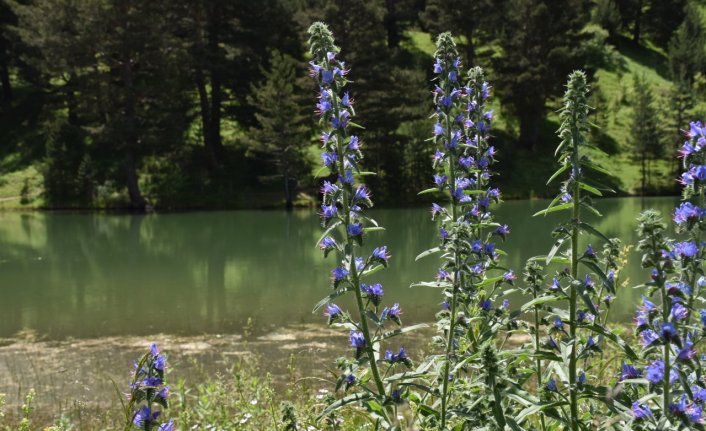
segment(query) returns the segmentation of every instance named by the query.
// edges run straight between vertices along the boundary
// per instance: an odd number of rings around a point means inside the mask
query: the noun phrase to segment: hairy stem
[[[578,431],[579,427],[578,418],[579,414],[578,409],[577,388],[576,384],[577,376],[577,320],[576,316],[577,312],[577,299],[578,295],[576,284],[578,281],[578,235],[579,237],[578,225],[580,217],[580,196],[579,177],[580,173],[579,164],[579,149],[580,135],[577,124],[578,124],[575,110],[572,114],[572,140],[574,148],[572,153],[573,179],[573,201],[572,218],[571,241],[571,274],[572,282],[570,288],[570,314],[569,318],[571,343],[569,369],[569,380],[570,408],[571,415],[570,422],[572,431]]]
[[[370,334],[366,313],[366,309],[364,304],[360,287],[360,280],[355,263],[355,247],[354,240],[348,232],[347,227],[350,223],[350,214],[351,194],[348,186],[343,186],[344,191],[343,208],[345,222],[344,227],[346,234],[346,248],[348,252],[350,260],[349,269],[352,281],[361,323],[361,329],[366,342],[365,350],[368,357],[371,371],[376,388],[380,397],[386,397],[385,388],[378,369],[375,355],[375,351]],[[346,136],[345,132],[340,132],[336,130],[337,137],[339,172],[345,175],[344,156],[345,151],[343,147]],[[332,103],[334,115],[339,119],[339,104],[336,85],[332,84]]]
[[[442,379],[443,377],[441,403],[441,430],[445,430],[448,402],[448,388],[451,356],[453,349],[457,307],[457,298],[459,289],[460,277],[459,259],[457,239],[458,231],[456,230],[454,237],[455,244],[454,245],[454,265],[452,301],[450,309],[449,326],[446,349],[444,369]],[[452,224],[457,224],[458,220],[458,210],[456,200],[453,195],[453,191],[455,186],[455,178],[456,172],[455,168],[456,160],[452,151],[450,151],[449,158],[449,181],[451,188]],[[445,130],[447,142],[451,143],[451,122],[448,113],[445,116]]]

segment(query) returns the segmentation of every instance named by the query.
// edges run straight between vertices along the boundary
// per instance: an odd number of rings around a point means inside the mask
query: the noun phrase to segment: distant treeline
[[[45,205],[53,207],[122,206],[142,210],[151,205],[166,207],[237,207],[296,202],[299,191],[316,195],[314,174],[323,163],[311,155],[320,138],[310,133],[314,116],[307,102],[317,91],[306,78],[305,28],[316,19],[328,22],[348,60],[357,66],[349,77],[358,120],[367,128],[360,132],[366,166],[380,174],[368,181],[379,203],[415,203],[417,191],[430,184],[430,132],[432,61],[429,36],[449,30],[460,39],[464,63],[485,66],[507,122],[515,125],[513,134],[499,129],[496,139],[504,166],[500,174],[511,175],[552,145],[543,129],[563,89],[564,78],[574,69],[583,68],[590,74],[608,65],[614,46],[628,43],[653,47],[668,57],[669,79],[676,84],[672,119],[655,119],[659,113],[644,109],[634,128],[636,158],[648,176],[650,162],[664,155],[664,136],[640,127],[646,122],[683,124],[699,98],[699,83],[705,74],[700,4],[681,0],[183,0],[0,0],[0,120],[2,169],[32,164],[41,168]],[[671,129],[670,154],[679,140],[677,127]],[[647,93],[642,99],[647,109],[653,103]]]

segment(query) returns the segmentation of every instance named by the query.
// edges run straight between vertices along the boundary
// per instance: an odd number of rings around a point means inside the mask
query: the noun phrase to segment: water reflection
[[[0,336],[10,336],[26,328],[53,338],[130,334],[169,333],[187,334],[240,332],[250,316],[261,331],[293,323],[321,321],[321,316],[311,315],[311,306],[329,292],[328,273],[335,260],[324,260],[315,244],[321,233],[313,211],[281,212],[243,211],[134,216],[126,215],[43,213],[2,213],[0,221]],[[375,275],[385,288],[387,298],[402,304],[406,321],[431,320],[441,299],[435,290],[407,288],[411,282],[432,279],[438,262],[434,256],[415,263],[415,256],[436,242],[436,229],[426,209],[378,209],[372,214],[387,229],[368,244],[387,243],[394,254],[390,269]],[[509,253],[506,263],[519,273],[528,257],[546,252],[552,243],[550,232],[558,218],[554,216],[534,218],[530,215],[547,205],[541,201],[514,201],[503,204],[498,211],[499,219],[511,225],[512,233],[503,248]],[[644,207],[653,207],[668,215],[677,199],[673,198],[632,199],[606,199],[597,204],[605,216],[595,222],[608,236],[619,236],[626,242],[635,242],[635,216]],[[615,319],[628,320],[639,292],[627,288],[616,304]],[[639,269],[639,258],[635,252],[624,274],[636,283],[644,281],[646,273]]]

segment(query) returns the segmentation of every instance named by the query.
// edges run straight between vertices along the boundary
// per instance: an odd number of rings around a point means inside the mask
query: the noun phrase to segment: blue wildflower
[[[147,428],[148,426],[156,421],[160,415],[159,411],[152,412],[152,410],[148,406],[144,405],[135,412],[133,418],[132,422],[136,427],[141,428]]]
[[[677,356],[677,360],[683,362],[687,362],[692,360],[696,356],[696,352],[694,348],[694,344],[691,340],[691,336],[687,336],[687,340],[685,342],[683,347],[678,351]]]
[[[338,267],[334,269],[331,271],[334,281],[340,281],[344,279],[349,275],[349,271],[342,267]]]
[[[630,364],[623,362],[622,364],[622,368],[620,376],[619,381],[638,378],[642,376],[642,371],[636,368]]]
[[[496,228],[494,232],[495,233],[499,235],[504,237],[510,233],[510,229],[508,225],[501,225]]]
[[[492,304],[491,300],[487,299],[484,299],[480,301],[479,306],[481,309],[487,312],[488,311],[492,308]]]
[[[390,259],[391,255],[389,254],[387,246],[381,246],[374,249],[371,255],[372,258],[382,262],[386,262]]]
[[[173,431],[174,429],[174,420],[170,418],[169,422],[161,424],[157,429],[157,431]]]
[[[322,212],[321,214],[324,219],[329,219],[335,216],[337,212],[337,208],[335,205],[331,204],[332,205],[322,205]]]
[[[382,286],[379,282],[371,285],[361,284],[361,290],[373,303],[378,304],[380,300],[384,293]]]
[[[557,386],[555,380],[552,378],[550,378],[546,386],[549,391],[552,392],[556,392],[557,390]]]
[[[361,236],[363,233],[363,227],[361,223],[352,223],[354,224],[349,224],[347,227],[347,231],[349,235],[354,237]]]
[[[369,189],[364,185],[360,185],[362,186],[357,187],[354,193],[354,199],[357,200],[361,200],[365,201],[369,200],[371,195]]]
[[[391,308],[385,307],[381,315],[383,320],[390,319],[394,321],[399,324],[399,320],[402,312],[398,303],[395,303]]]
[[[353,174],[351,170],[347,170],[343,175],[339,175],[339,181],[344,184],[353,184],[354,180]]]
[[[664,361],[660,360],[656,360],[650,364],[646,367],[646,372],[645,376],[651,383],[656,384],[661,382],[664,378],[664,372],[665,366]],[[670,376],[669,380],[670,384],[676,382],[678,379],[678,374],[675,369],[671,368],[670,371]]]
[[[362,332],[351,330],[349,336],[349,340],[352,347],[359,349],[365,348],[367,344],[364,336]]]
[[[693,221],[700,219],[704,213],[702,209],[694,205],[690,202],[682,202],[680,206],[676,208],[674,214],[673,218],[674,222],[680,225]]]
[[[447,179],[446,175],[434,175],[434,181],[436,185],[439,189],[442,189],[445,184],[447,180]]]
[[[648,405],[640,402],[636,401],[632,403],[632,408],[633,418],[637,421],[645,420],[653,415]]]
[[[337,246],[335,239],[331,237],[326,237],[324,238],[323,238],[319,245],[320,249],[324,251],[333,249]]]
[[[671,323],[663,323],[661,330],[661,335],[664,340],[668,342],[675,342],[678,338],[678,334],[675,326]]]
[[[439,205],[435,203],[432,203],[432,207],[431,210],[432,214],[432,218],[433,218],[437,215],[445,211],[444,208]]]
[[[335,304],[329,304],[326,306],[326,310],[325,315],[332,321],[337,318],[341,316],[343,312],[342,311],[340,307]]]
[[[433,70],[435,74],[439,74],[442,73],[443,69],[443,66],[440,59],[438,57],[434,63]]]
[[[644,348],[648,347],[654,343],[659,340],[659,336],[653,331],[649,329],[644,331],[643,330],[640,334],[641,338],[641,344],[643,348]]]
[[[688,309],[683,305],[682,304],[677,302],[672,307],[670,314],[672,317],[678,320],[684,320],[687,318],[688,314]]]

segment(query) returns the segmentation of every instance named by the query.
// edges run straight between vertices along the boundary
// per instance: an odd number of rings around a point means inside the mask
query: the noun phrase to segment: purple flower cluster
[[[319,305],[326,305],[325,315],[329,324],[348,328],[350,346],[355,349],[355,361],[346,360],[339,363],[342,373],[337,387],[351,388],[359,382],[356,376],[368,373],[364,369],[368,367],[382,404],[386,400],[386,390],[375,353],[379,348],[381,332],[388,321],[401,326],[401,310],[399,304],[388,307],[382,307],[384,291],[380,283],[364,284],[361,279],[380,268],[387,266],[391,256],[387,246],[376,247],[365,257],[359,255],[370,228],[375,229],[379,226],[364,213],[373,205],[370,189],[360,182],[360,164],[363,157],[361,139],[351,132],[352,120],[355,114],[353,97],[345,90],[349,70],[338,56],[338,49],[328,28],[323,23],[315,23],[309,28],[311,52],[314,58],[310,63],[310,75],[319,86],[316,112],[320,118],[322,151],[321,157],[329,175],[321,188],[322,199],[321,212],[322,225],[327,232],[318,244],[325,255],[334,252],[340,260],[339,265],[331,271],[332,285],[336,292]],[[326,302],[347,292],[355,294],[359,320],[355,320],[350,313],[345,312],[336,304]],[[393,360],[385,359],[391,366],[399,363],[412,364],[402,348],[399,354],[393,355]]]
[[[441,266],[436,275],[437,283],[444,288],[444,299],[439,317],[440,328],[444,334],[445,359],[439,379],[443,384],[441,395],[441,428],[445,428],[449,400],[454,389],[448,389],[465,379],[450,376],[451,362],[468,358],[475,361],[490,360],[495,361],[495,354],[477,355],[479,347],[485,343],[491,344],[499,328],[508,328],[513,324],[509,311],[509,301],[501,299],[504,285],[512,285],[516,279],[514,271],[501,268],[498,260],[502,253],[496,246],[496,240],[505,240],[511,228],[493,222],[491,206],[500,202],[501,192],[490,184],[498,151],[489,142],[493,111],[486,106],[492,90],[480,67],[471,68],[462,82],[461,63],[455,43],[449,33],[439,35],[433,68],[436,82],[432,93],[435,106],[434,121],[431,132],[436,148],[432,158],[434,187],[425,192],[442,192],[448,200],[446,205],[433,203],[431,208],[432,218],[440,220],[439,236],[441,244],[437,249],[444,252]],[[458,335],[465,332],[483,334],[470,345],[463,343]]]
[[[679,180],[684,186],[683,200],[674,211],[673,218],[677,232],[683,235],[682,241],[670,241],[663,236],[666,226],[655,212],[646,212],[640,217],[641,249],[646,252],[642,260],[653,267],[649,291],[659,295],[659,301],[652,302],[645,295],[634,319],[646,360],[645,377],[650,383],[649,391],[658,394],[660,413],[652,413],[646,402],[633,404],[633,414],[635,421],[642,421],[656,415],[666,415],[672,423],[680,422],[687,427],[703,425],[706,421],[702,406],[706,400],[706,381],[702,377],[703,358],[698,357],[696,347],[705,337],[706,310],[697,310],[696,306],[702,302],[702,289],[706,283],[703,276],[704,248],[701,233],[704,229],[704,194],[706,190],[706,155],[706,130],[700,122],[692,122],[681,152],[685,171]],[[694,314],[699,317],[700,331],[692,322]],[[645,395],[637,392],[635,398]]]
[[[168,409],[169,387],[164,384],[164,375],[166,364],[166,357],[158,351],[157,345],[153,343],[149,352],[142,357],[140,361],[134,364],[132,381],[130,385],[129,404],[131,413],[130,422],[137,429],[148,431],[154,430],[159,431],[171,431],[175,428],[173,419],[163,423],[160,418],[164,409]]]
[[[491,228],[492,218],[490,206],[500,201],[500,190],[489,185],[497,151],[489,142],[493,111],[485,107],[492,89],[485,80],[482,69],[476,67],[469,70],[467,82],[461,83],[461,62],[450,34],[444,34],[439,37],[436,59],[433,67],[437,82],[433,91],[436,121],[433,126],[432,134],[437,147],[432,162],[437,172],[433,178],[435,187],[441,191],[447,191],[450,201],[447,208],[434,202],[431,210],[433,219],[440,215],[442,224],[440,231],[442,246],[456,249],[457,253],[464,256],[463,262],[448,261],[437,275],[437,280],[451,279],[448,273],[457,274],[456,266],[467,266],[472,269],[462,277],[454,278],[455,285],[463,280],[464,288],[478,292],[473,287],[484,280],[488,271],[496,268],[499,255],[493,237],[504,240],[511,231],[506,224]],[[505,272],[502,281],[511,284],[515,279],[514,273],[510,270]],[[493,305],[486,300],[480,308],[486,310]],[[458,250],[460,244],[468,244],[468,250]]]

